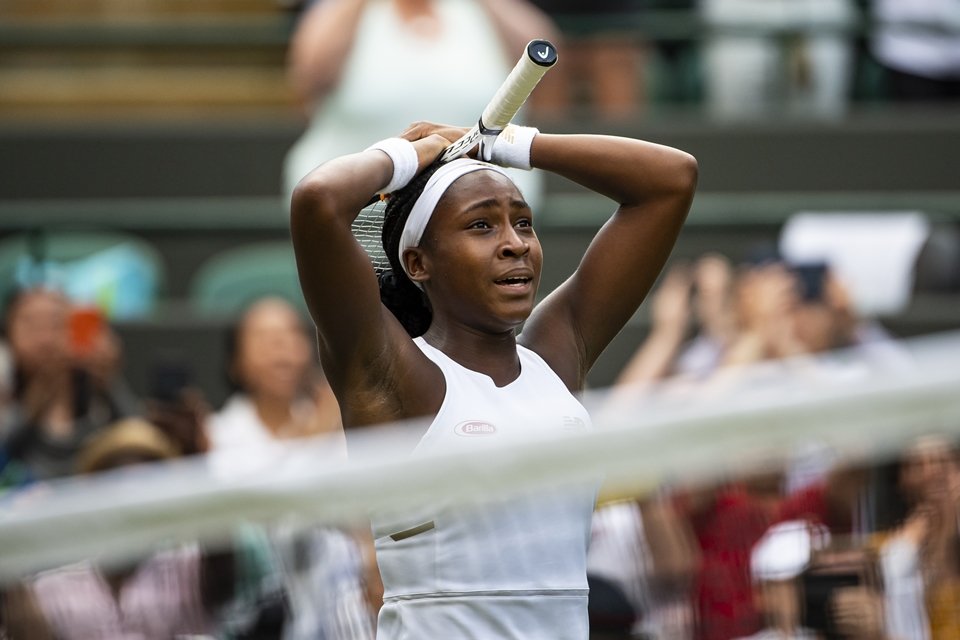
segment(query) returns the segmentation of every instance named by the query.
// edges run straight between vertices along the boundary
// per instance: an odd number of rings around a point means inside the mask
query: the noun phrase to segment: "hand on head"
[[[470,130],[468,128],[427,122],[415,122],[398,136],[413,143],[418,154],[421,170],[432,162],[449,146],[458,140]],[[471,157],[476,157],[476,149],[472,149],[467,155]]]

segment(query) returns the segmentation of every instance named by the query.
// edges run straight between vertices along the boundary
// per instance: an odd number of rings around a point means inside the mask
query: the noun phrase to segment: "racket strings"
[[[387,200],[382,198],[362,210],[352,224],[353,235],[367,254],[375,271],[379,275],[390,268],[389,258],[383,248],[382,237],[382,230]]]

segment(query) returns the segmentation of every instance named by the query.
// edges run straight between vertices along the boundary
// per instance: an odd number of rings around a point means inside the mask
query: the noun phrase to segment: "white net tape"
[[[302,523],[364,520],[372,511],[407,508],[439,501],[468,501],[480,494],[557,484],[604,475],[609,490],[636,496],[664,481],[710,479],[727,472],[755,469],[784,460],[797,445],[814,440],[828,446],[843,460],[874,458],[895,452],[923,433],[960,434],[960,334],[918,340],[904,346],[901,366],[877,369],[870,360],[853,354],[835,356],[829,361],[799,361],[727,376],[709,387],[687,390],[674,386],[591,394],[585,401],[594,418],[595,430],[512,442],[508,446],[490,445],[474,452],[409,456],[411,425],[362,430],[350,436],[350,461],[344,459],[338,442],[312,441],[259,449],[249,465],[226,470],[214,456],[146,469],[132,469],[40,486],[6,500],[0,510],[0,579],[86,558],[108,561],[134,557],[172,540],[221,539],[243,521],[270,521],[294,514]]]

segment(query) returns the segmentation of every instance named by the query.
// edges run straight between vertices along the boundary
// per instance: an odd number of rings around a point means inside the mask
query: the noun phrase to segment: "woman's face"
[[[470,173],[458,179],[440,200],[427,228],[415,262],[421,270],[422,280],[433,309],[434,319],[446,318],[483,331],[497,333],[515,329],[529,316],[533,308],[542,268],[542,250],[532,225],[532,213],[516,186],[506,177],[496,172],[483,170]]]
[[[235,374],[253,396],[268,396],[273,398],[292,401],[303,388],[310,360],[311,348],[309,340],[297,313],[284,302],[273,299],[261,301],[250,308],[242,321],[238,336],[238,349],[235,364]]]
[[[954,454],[947,442],[932,436],[920,440],[911,447],[901,468],[900,477],[901,488],[908,497],[915,502],[930,499],[949,489],[951,484],[951,475],[955,471]]]
[[[8,320],[8,335],[11,351],[18,366],[29,373],[45,367],[66,364],[68,349],[68,321],[70,306],[68,300],[62,295],[56,292],[39,289],[23,294],[11,310]]]

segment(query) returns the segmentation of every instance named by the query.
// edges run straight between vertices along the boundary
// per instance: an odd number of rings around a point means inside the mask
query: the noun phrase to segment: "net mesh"
[[[305,577],[297,569],[309,555],[327,577],[362,573],[356,538],[343,532],[364,530],[373,514],[423,510],[441,505],[474,506],[489,499],[511,499],[523,492],[561,491],[603,478],[587,563],[593,606],[613,608],[590,614],[596,634],[606,625],[623,629],[620,637],[735,638],[759,631],[771,616],[787,615],[772,603],[777,589],[791,589],[789,598],[800,603],[798,627],[823,629],[835,624],[907,629],[906,634],[960,616],[960,560],[955,556],[960,483],[953,446],[960,438],[960,334],[896,344],[896,358],[878,362],[872,353],[844,352],[741,369],[705,384],[675,379],[661,384],[592,392],[583,398],[594,420],[593,430],[538,435],[472,450],[409,455],[426,425],[410,422],[350,433],[346,457],[341,440],[327,438],[261,447],[241,469],[218,460],[217,454],[156,467],[134,468],[44,485],[6,497],[0,520],[0,580],[8,583],[84,559],[109,567],[156,556],[159,549],[184,548],[199,541],[213,548],[251,536],[243,529],[261,527],[271,532],[275,582],[288,586]],[[316,594],[305,615],[360,624],[369,612],[356,583],[337,592],[354,594],[351,603]],[[518,526],[504,532],[504,545],[536,544],[537,532]],[[907,587],[921,577],[929,583],[922,605]],[[815,611],[843,605],[846,617],[816,618]],[[895,619],[900,607],[921,617],[911,622]],[[937,533],[912,546],[914,531]]]
[[[593,392],[584,398],[596,426],[588,433],[526,440],[476,451],[412,457],[397,452],[411,451],[424,425],[388,425],[349,434],[349,460],[338,443],[323,438],[289,443],[278,442],[259,450],[240,474],[219,475],[216,454],[148,469],[150,473],[125,471],[51,483],[26,498],[8,494],[0,521],[1,573],[6,577],[46,565],[97,555],[143,550],[170,536],[185,539],[224,532],[244,519],[267,520],[293,513],[308,521],[334,522],[367,517],[374,510],[394,505],[423,505],[435,500],[470,500],[472,486],[504,491],[533,484],[548,485],[575,475],[589,478],[603,473],[609,495],[638,496],[675,477],[688,482],[712,480],[726,473],[756,470],[783,463],[810,441],[829,447],[834,458],[874,459],[896,453],[922,434],[960,435],[960,335],[909,344],[909,366],[891,371],[873,371],[866,362],[845,360],[842,375],[814,375],[809,361],[788,370],[744,369],[736,382],[693,393],[669,384],[610,392]],[[136,476],[136,483],[113,481]]]

